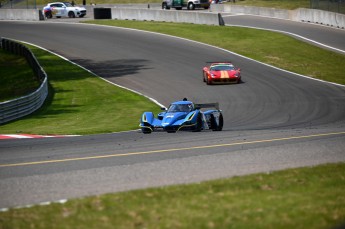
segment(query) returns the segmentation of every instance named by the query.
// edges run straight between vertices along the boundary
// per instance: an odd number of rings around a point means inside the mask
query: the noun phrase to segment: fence
[[[0,43],[2,49],[17,55],[20,55],[25,57],[30,66],[33,70],[37,78],[41,83],[40,87],[34,92],[30,94],[16,99],[3,102],[0,102],[0,125],[10,121],[23,117],[32,113],[41,107],[47,97],[48,93],[48,87],[47,76],[45,72],[39,64],[36,58],[33,54],[28,48],[21,44],[11,40],[2,38]]]

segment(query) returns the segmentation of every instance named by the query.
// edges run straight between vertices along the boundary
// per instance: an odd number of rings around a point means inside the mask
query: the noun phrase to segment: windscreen
[[[180,112],[189,112],[193,110],[193,108],[192,104],[171,104],[167,112],[169,113]]]
[[[216,66],[211,66],[210,70],[213,71],[225,71],[234,70],[234,66],[230,65],[214,65]]]

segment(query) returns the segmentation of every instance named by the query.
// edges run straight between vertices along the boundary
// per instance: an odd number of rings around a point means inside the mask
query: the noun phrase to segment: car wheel
[[[206,84],[209,85],[213,84],[212,83],[212,82],[208,77],[206,80]]]
[[[146,128],[141,128],[143,134],[151,134],[152,131],[150,130],[152,129]]]
[[[75,18],[75,16],[74,11],[73,13],[72,11],[68,13],[68,17],[71,18]]]
[[[197,121],[195,127],[194,132],[200,132],[202,129],[202,120],[201,115],[199,112],[197,119]]]
[[[223,125],[223,116],[224,115],[220,114],[219,119],[219,123],[215,130],[216,131],[222,131]]]
[[[208,124],[211,130],[215,131],[217,127],[217,124],[213,114],[211,114],[210,118],[210,122]]]
[[[164,10],[168,10],[171,8],[169,7],[168,7],[166,2],[165,2],[163,3],[162,4],[162,9]]]
[[[52,18],[52,13],[50,12],[46,12],[45,14],[46,18]]]
[[[194,10],[195,9],[195,5],[193,3],[189,3],[187,8],[189,9],[187,10]]]
[[[203,74],[203,82],[206,82],[206,75],[204,71]]]

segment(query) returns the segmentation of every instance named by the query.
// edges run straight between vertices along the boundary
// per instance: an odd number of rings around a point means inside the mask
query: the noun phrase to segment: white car
[[[63,17],[75,18],[76,17],[84,17],[86,14],[86,10],[84,7],[74,6],[71,3],[67,2],[56,2],[52,3],[48,3],[43,9],[44,16],[47,18],[51,18],[54,16],[58,18]]]

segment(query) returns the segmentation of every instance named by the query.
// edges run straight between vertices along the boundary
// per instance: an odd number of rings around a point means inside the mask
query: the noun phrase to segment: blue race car
[[[140,125],[141,129],[144,134],[148,134],[154,131],[159,130],[163,130],[169,133],[174,133],[180,130],[188,130],[197,132],[199,131],[208,129],[216,131],[221,131],[223,127],[223,116],[218,103],[194,104],[186,99],[182,99],[184,100],[171,103],[168,109],[162,108],[164,111],[158,114],[157,119],[152,112],[144,112],[142,116],[140,121]],[[200,109],[207,108],[216,108],[214,109],[203,111]]]

